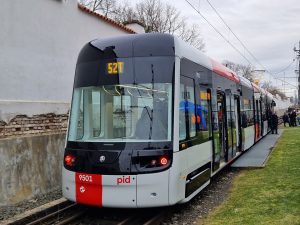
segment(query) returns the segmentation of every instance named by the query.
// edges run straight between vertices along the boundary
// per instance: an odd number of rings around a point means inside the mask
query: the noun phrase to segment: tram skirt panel
[[[169,203],[168,194],[169,174],[169,170],[163,172],[148,174],[143,174],[137,175],[137,207],[148,207],[167,206]]]
[[[133,208],[137,207],[136,191],[136,186],[137,176],[135,175],[103,175],[102,178],[102,201],[103,207],[129,208]]]
[[[74,202],[76,202],[76,194],[75,177],[75,172],[70,171],[63,168],[62,171],[62,192],[64,197]]]

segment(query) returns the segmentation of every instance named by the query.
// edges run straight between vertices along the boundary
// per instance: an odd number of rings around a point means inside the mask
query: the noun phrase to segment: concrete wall
[[[52,113],[65,114],[69,108],[69,103],[71,98],[73,81],[76,60],[79,52],[85,43],[96,38],[127,34],[128,32],[118,27],[108,23],[98,18],[79,9],[76,0],[66,0],[62,1],[54,0],[2,0],[0,10],[0,82],[0,119],[7,122],[16,115],[23,114],[30,116],[34,114]]]
[[[0,139],[0,206],[12,204],[41,193],[46,193],[56,188],[60,188],[61,184],[61,170],[65,138],[64,132],[59,134],[45,135],[30,137]]]

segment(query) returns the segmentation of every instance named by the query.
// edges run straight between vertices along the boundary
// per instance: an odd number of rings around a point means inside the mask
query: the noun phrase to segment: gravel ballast
[[[62,194],[61,189],[57,189],[53,191],[46,194],[41,194],[34,197],[33,199],[25,200],[19,203],[9,206],[1,206],[0,209],[0,221],[8,219],[14,216],[22,213],[28,210],[35,208],[44,204],[60,198],[62,197]]]
[[[208,186],[203,190],[194,198],[189,202],[185,204],[173,206],[171,210],[170,216],[166,217],[162,224],[165,225],[184,225],[197,224],[197,221],[201,220],[201,218],[205,218],[208,214],[212,210],[223,202],[228,196],[231,185],[234,177],[238,175],[239,171],[240,170],[236,169],[228,168],[223,171],[215,177],[214,177],[209,186]]]

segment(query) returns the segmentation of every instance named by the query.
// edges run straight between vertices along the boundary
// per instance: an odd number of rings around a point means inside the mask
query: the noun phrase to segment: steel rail
[[[160,223],[164,217],[165,213],[159,213],[149,216],[151,215],[146,215],[140,216],[142,215],[136,216],[131,216],[116,224],[119,225],[156,225],[160,224]]]
[[[47,223],[47,220],[51,220],[50,219],[55,217],[56,216],[60,215],[62,213],[67,211],[68,210],[74,210],[79,206],[75,203],[70,205],[69,205],[63,208],[53,212],[47,215],[43,216],[42,216],[39,218],[33,221],[32,221],[26,225],[35,225],[43,223]],[[76,213],[76,218],[78,217]],[[67,223],[62,223],[65,224]],[[82,213],[84,213],[83,211]],[[63,222],[62,220],[61,222]]]

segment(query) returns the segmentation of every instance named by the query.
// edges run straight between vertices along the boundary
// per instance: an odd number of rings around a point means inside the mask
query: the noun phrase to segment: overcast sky
[[[300,42],[300,4],[299,0],[226,0],[210,0],[210,2],[240,39],[265,68],[273,73],[276,77],[284,77],[283,72],[279,74],[274,73],[281,71],[289,65],[295,56],[293,49]],[[206,54],[220,61],[227,59],[238,63],[249,64],[232,47],[223,40],[221,36],[217,33],[187,4],[185,0],[172,1],[166,0],[171,4],[178,8],[188,19],[192,23],[196,23],[200,24],[203,37],[206,44]],[[206,0],[189,0],[213,25],[248,58],[257,69],[261,69],[261,67],[243,48],[214,12]],[[295,77],[296,61],[285,71],[285,77]],[[281,87],[282,82],[271,79],[272,83]],[[297,86],[297,80],[294,78],[287,81]],[[286,91],[291,91],[294,87],[286,85]],[[294,91],[292,90],[288,95],[294,95]],[[265,79],[270,79],[268,75]]]
[[[276,74],[279,71],[281,71],[289,65],[295,57],[293,49],[295,45],[299,49],[300,33],[300,0],[209,0],[226,22],[245,45],[264,67],[278,77],[283,77],[284,73]],[[229,44],[224,41],[220,35],[213,30],[204,19],[194,11],[185,0],[160,0],[163,2],[167,2],[177,8],[190,24],[195,23],[200,25],[203,38],[206,45],[205,50],[207,55],[221,62],[226,59],[237,63],[248,64],[248,62],[232,48]],[[257,69],[263,69],[257,63],[243,48],[222,22],[210,6],[206,0],[189,0],[215,27],[247,57]],[[296,77],[295,71],[297,62],[296,60],[285,72],[285,77]],[[296,89],[292,86],[286,85],[287,95],[293,96]],[[274,80],[265,74],[265,80],[270,80],[276,86],[282,86],[282,82]],[[285,80],[297,86],[297,78]],[[138,0],[132,1],[137,2]]]

